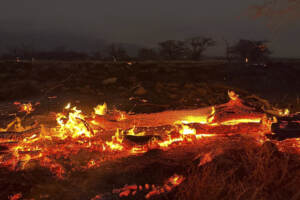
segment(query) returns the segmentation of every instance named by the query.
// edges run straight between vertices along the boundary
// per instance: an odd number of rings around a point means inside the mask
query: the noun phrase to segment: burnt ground
[[[15,63],[1,62],[0,66],[2,86],[0,90],[0,100],[2,104],[25,100],[47,102],[65,103],[69,101],[76,102],[83,106],[88,105],[96,105],[105,101],[110,105],[115,106],[122,110],[137,112],[153,112],[168,109],[179,109],[185,107],[198,107],[224,103],[227,99],[227,89],[233,89],[242,96],[247,96],[254,94],[269,101],[274,106],[288,108],[293,111],[299,111],[300,99],[300,63],[284,64],[274,64],[266,68],[255,66],[246,66],[222,64],[215,62],[200,63],[186,62],[150,62],[134,63],[130,65],[126,63],[76,62],[47,62],[25,63]],[[57,101],[47,97],[58,96]],[[148,100],[143,103],[142,99]]]
[[[289,109],[293,111],[299,111],[300,97],[300,82],[299,78],[300,70],[300,63],[284,64],[274,64],[269,67],[230,65],[220,63],[166,62],[152,62],[134,63],[130,65],[123,63],[79,62],[52,62],[18,63],[1,62],[0,67],[0,78],[2,85],[0,92],[0,100],[3,105],[16,101],[34,101],[47,102],[48,107],[57,103],[78,102],[81,106],[98,104],[105,101],[111,105],[123,110],[135,112],[153,112],[168,109],[179,109],[185,107],[198,107],[222,103],[227,100],[227,89],[233,89],[242,96],[254,94],[269,101],[271,105]],[[58,99],[48,99],[52,96],[57,96]],[[141,99],[145,99],[149,102],[143,103]]]
[[[0,101],[1,119],[5,119],[8,114],[15,112],[14,101],[40,103],[34,114],[38,115],[61,111],[68,101],[89,113],[95,105],[107,102],[110,108],[116,107],[117,109],[136,113],[188,108],[195,108],[224,103],[228,100],[227,91],[232,89],[255,106],[269,109],[273,107],[288,108],[293,112],[300,111],[300,64],[275,64],[266,68],[251,66],[229,65],[220,63],[168,62],[163,63],[159,62],[127,63],[77,62],[49,62],[19,63],[1,62],[0,67],[0,77],[2,84],[0,91]],[[9,195],[21,192],[26,199],[90,199],[100,193],[108,193],[115,188],[120,188],[127,184],[161,184],[167,178],[175,173],[184,175],[189,178],[180,187],[170,194],[158,197],[164,199],[198,199],[202,197],[206,199],[299,199],[299,189],[294,187],[300,183],[300,162],[297,156],[279,153],[275,147],[268,145],[264,148],[258,147],[250,140],[242,143],[243,139],[237,143],[230,139],[225,142],[209,142],[205,145],[198,145],[194,148],[180,147],[168,152],[152,151],[140,156],[132,156],[105,163],[101,167],[81,172],[73,172],[65,179],[59,179],[51,174],[48,169],[37,167],[32,163],[32,167],[22,171],[12,172],[2,167],[0,177],[1,199],[7,199]],[[198,160],[192,160],[199,155],[221,147],[224,153],[203,167],[197,169]],[[117,196],[107,194],[106,199],[118,199]],[[143,199],[144,195],[142,191],[134,199]],[[86,157],[84,152],[76,157]],[[223,149],[227,144],[228,148]]]

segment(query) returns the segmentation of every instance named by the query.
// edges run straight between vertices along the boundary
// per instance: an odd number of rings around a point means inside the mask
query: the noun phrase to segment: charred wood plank
[[[106,118],[106,116],[97,116],[92,119],[87,120],[98,122],[98,126],[106,130],[114,130],[119,129],[126,130],[135,127],[157,127],[162,126],[173,125],[178,122],[200,123],[205,124],[212,124],[214,123],[221,124],[228,121],[240,120],[241,122],[254,121],[258,122],[262,119],[266,117],[266,114],[258,111],[250,107],[244,105],[238,101],[238,102],[232,100],[228,103],[213,107],[207,107],[198,109],[188,110],[178,110],[166,111],[155,113],[145,114],[127,115],[125,120],[115,121]]]
[[[157,113],[144,114],[128,115],[127,114],[126,119],[119,121],[115,121],[109,120],[104,116],[97,116],[93,119],[89,119],[92,121],[93,120],[97,122],[101,128],[105,129],[106,130],[113,130],[120,129],[125,130],[130,129],[134,127],[155,127],[169,125],[173,125],[175,122],[188,120],[188,117],[194,117],[192,116],[202,117],[205,119],[204,120],[210,115],[212,111],[212,107],[206,107],[208,108],[203,108],[192,110],[181,110],[165,111]]]

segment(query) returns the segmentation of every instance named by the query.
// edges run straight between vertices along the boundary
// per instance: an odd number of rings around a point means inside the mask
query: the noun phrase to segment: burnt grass
[[[95,105],[107,102],[109,107],[135,113],[147,113],[173,109],[195,108],[228,102],[227,91],[234,90],[251,105],[260,108],[269,109],[273,107],[288,108],[293,112],[300,112],[300,63],[274,64],[266,68],[254,66],[243,66],[236,64],[229,65],[217,62],[138,62],[131,64],[124,62],[117,63],[101,62],[58,62],[44,62],[24,63],[0,62],[0,78],[2,85],[0,89],[0,120],[2,125],[9,114],[15,112],[14,101],[30,102],[41,102],[33,115],[39,115],[60,111],[67,102],[71,102],[86,112],[90,112]],[[300,158],[296,155],[281,152],[270,142],[259,146],[249,138],[228,138],[215,141],[204,141],[199,144],[176,148],[166,152],[155,150],[139,156],[132,156],[104,163],[98,168],[81,171],[72,171],[63,179],[56,178],[47,168],[42,168],[32,161],[25,170],[13,172],[5,168],[0,168],[0,199],[8,199],[8,196],[18,193],[22,193],[24,199],[90,199],[99,194],[105,194],[105,199],[119,199],[117,195],[110,194],[113,189],[122,187],[126,184],[154,184],[159,185],[175,173],[184,175],[186,179],[182,184],[170,193],[153,197],[155,199],[300,199]],[[221,152],[210,162],[202,166],[197,166],[204,154],[216,151]],[[144,199],[145,192],[141,191],[134,196],[122,199]],[[73,159],[82,160],[90,155],[86,152],[82,152]]]

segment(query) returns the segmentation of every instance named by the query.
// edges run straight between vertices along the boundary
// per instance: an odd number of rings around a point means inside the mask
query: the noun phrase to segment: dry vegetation
[[[215,158],[212,162],[200,167],[191,167],[187,180],[179,187],[175,197],[178,199],[275,199],[291,199],[295,200],[300,198],[300,194],[298,186],[300,182],[300,168],[299,157],[279,152],[274,144],[267,142],[261,147],[254,146],[249,142],[245,143],[240,143],[238,149],[237,146],[224,152],[224,154]]]

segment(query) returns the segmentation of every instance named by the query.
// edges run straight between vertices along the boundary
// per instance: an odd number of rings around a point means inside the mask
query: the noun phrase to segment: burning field
[[[60,107],[60,111],[38,112],[44,102],[14,102],[15,113],[1,114],[2,126],[0,130],[0,171],[1,199],[80,199],[95,200],[118,199],[276,199],[299,199],[300,169],[300,114],[286,109],[268,109],[257,106],[233,91],[229,90],[227,100],[218,104],[207,106],[197,106],[192,108],[164,109],[160,111],[134,113],[118,109],[105,103],[83,110],[79,103],[72,102]],[[134,93],[142,95],[143,91],[140,86]],[[149,103],[146,99],[140,98],[141,103]],[[49,96],[48,99],[56,99],[56,96]]]

